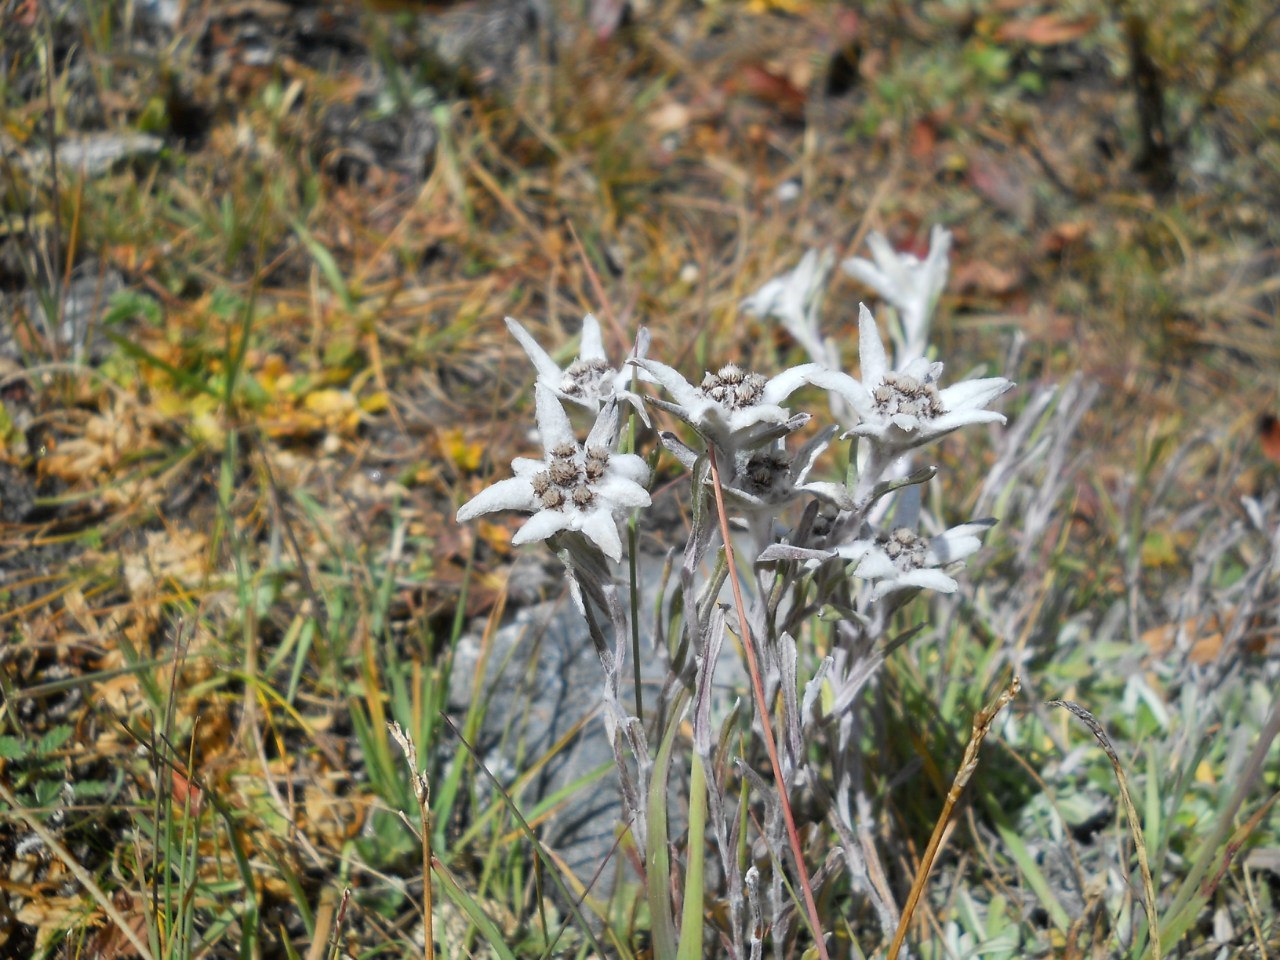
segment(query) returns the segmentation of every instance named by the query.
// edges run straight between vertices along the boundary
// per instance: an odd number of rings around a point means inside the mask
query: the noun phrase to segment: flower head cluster
[[[540,384],[535,387],[538,425],[545,451],[544,460],[517,458],[512,465],[515,476],[487,488],[459,509],[456,517],[460,523],[493,511],[514,510],[533,514],[511,540],[515,545],[543,540],[563,532],[580,532],[614,562],[621,560],[622,546],[617,527],[617,518],[636,508],[649,506],[650,498],[646,488],[650,470],[639,456],[615,452],[618,418],[616,401],[606,402],[584,445],[577,442],[568,418],[554,393]]]
[[[950,573],[981,546],[980,536],[994,521],[973,521],[931,537],[919,534],[919,485],[933,475],[929,469],[905,474],[903,454],[966,425],[1005,420],[988,406],[1013,385],[1003,377],[979,378],[942,386],[943,364],[925,357],[931,313],[947,276],[950,234],[938,228],[925,260],[894,252],[880,234],[870,237],[873,260],[848,260],[844,269],[873,287],[900,312],[893,366],[869,309],[859,307],[859,378],[838,370],[839,348],[819,334],[818,313],[834,255],[812,249],[793,271],[764,285],[743,307],[758,314],[776,316],[817,362],[798,365],[770,378],[730,362],[691,382],[674,368],[647,357],[649,339],[643,329],[621,369],[606,359],[599,323],[589,314],[583,320],[579,356],[561,368],[515,319],[505,321],[536,367],[537,420],[545,453],[541,460],[518,458],[513,463],[514,476],[483,491],[458,511],[459,521],[508,508],[532,515],[512,539],[518,544],[577,533],[614,562],[622,557],[618,518],[649,504],[649,469],[638,455],[617,452],[620,405],[631,404],[647,422],[646,405],[674,415],[701,438],[698,444],[663,430],[658,439],[690,472],[699,473],[708,453],[714,453],[722,490],[757,541],[755,559],[823,564],[842,558],[855,578],[870,581],[870,600],[921,588],[950,592],[958,586]],[[813,419],[783,405],[806,384],[826,389],[846,433],[867,442],[852,459],[856,483],[810,482],[813,465],[841,429],[833,425],[818,431],[797,448],[789,439]],[[790,532],[776,524],[782,510],[801,497],[819,499],[822,504]],[[585,443],[577,442],[564,404],[584,407],[598,414]],[[666,397],[641,397],[630,388],[636,379],[660,386]],[[893,525],[882,525],[882,516],[892,504]]]
[[[860,309],[859,328],[861,380],[837,371],[827,371],[814,378],[818,384],[836,392],[845,400],[857,417],[849,432],[854,435],[870,438],[884,447],[887,454],[895,455],[933,440],[965,425],[986,422],[1005,422],[1002,414],[984,408],[1013,386],[1005,378],[985,378],[966,381],[944,388],[937,386],[945,365],[918,356],[899,370],[890,370],[876,324],[865,304]]]
[[[563,370],[516,319],[506,317],[505,324],[527,353],[538,374],[537,383],[561,399],[597,412],[605,403],[614,398],[632,405],[647,425],[648,420],[642,399],[630,389],[634,371],[625,362],[621,368],[615,368],[607,361],[600,325],[592,314],[583,317],[578,356]],[[642,327],[637,336],[636,344],[627,359],[645,357],[649,344],[649,332]]]
[[[954,527],[935,537],[924,537],[917,532],[919,505],[918,487],[911,487],[898,498],[896,524],[892,529],[878,531],[836,548],[835,554],[845,560],[856,563],[852,574],[859,578],[873,581],[872,592],[874,598],[879,599],[898,592],[923,588],[951,594],[958,588],[958,583],[947,571],[954,572],[964,565],[962,561],[982,547],[980,538],[996,521],[989,519],[974,521]]]
[[[638,359],[631,362],[649,374],[671,397],[672,401],[653,400],[649,401],[683,420],[731,460],[742,450],[748,450],[792,431],[807,422],[807,416],[798,422],[780,403],[822,371],[818,364],[806,364],[789,369],[770,379],[730,363],[713,372],[707,372],[698,386],[693,386],[675,369],[653,360]]]

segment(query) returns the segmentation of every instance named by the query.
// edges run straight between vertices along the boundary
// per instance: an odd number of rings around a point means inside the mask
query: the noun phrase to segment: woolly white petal
[[[908,265],[907,256],[897,252],[882,233],[875,231],[868,236],[868,245],[871,250],[874,261],[892,285],[901,288],[907,279],[904,267]]]
[[[925,563],[930,566],[944,566],[973,554],[981,548],[981,541],[975,536],[957,537],[936,538],[928,543],[925,553]]]
[[[548,452],[560,445],[568,443],[577,446],[570,421],[554,392],[540,384],[535,384],[536,418],[543,446]]]
[[[873,389],[882,382],[888,369],[886,356],[876,322],[865,304],[859,304],[859,338],[860,378],[863,383],[868,385],[868,389]]]
[[[535,474],[547,468],[547,464],[545,460],[537,460],[529,458],[519,457],[512,461],[512,467],[513,471],[517,477],[530,478]]]
[[[932,362],[922,356],[910,360],[901,367],[898,372],[903,375],[911,377],[923,382],[936,382],[943,372],[944,366],[941,362]]]
[[[573,526],[574,514],[568,511],[543,509],[533,515],[513,536],[512,543],[518,545],[540,541]]]
[[[933,590],[944,593],[954,593],[959,585],[954,579],[935,569],[924,568],[911,571],[893,579],[882,579],[873,586],[873,596],[877,599],[902,590],[919,588]]]
[[[948,412],[966,408],[981,408],[1012,388],[1013,383],[1004,378],[995,377],[964,381],[939,390],[939,398]]]
[[[894,288],[884,273],[871,261],[861,258],[852,258],[842,262],[841,266],[845,273],[874,290],[885,300],[892,300]]]
[[[877,547],[871,547],[859,563],[854,572],[854,576],[864,579],[891,578],[896,577],[899,572],[892,561],[884,551]]]
[[[843,544],[836,548],[835,554],[847,561],[859,561],[876,546],[873,540],[862,539]]]
[[[537,509],[538,503],[529,479],[517,476],[500,481],[482,491],[458,509],[456,516],[457,522],[465,522],[484,514],[504,510],[532,511]]]
[[[730,412],[726,426],[731,432],[736,434],[759,423],[779,424],[787,422],[790,416],[787,410],[774,404],[759,403]],[[704,417],[704,421],[716,424],[724,424],[719,405],[713,405]]]
[[[762,393],[760,405],[778,404],[802,386],[813,382],[813,376],[823,369],[815,363],[808,363],[789,368],[768,381]]]
[[[614,511],[635,509],[649,506],[651,502],[649,493],[637,483],[629,479],[607,473],[594,484],[593,489],[597,496],[608,502]]]
[[[753,294],[742,301],[739,308],[757,317],[782,316],[787,308],[787,294],[792,274],[785,274],[768,281]]]
[[[610,456],[605,476],[616,476],[640,485],[647,484],[649,477],[649,469],[644,459],[634,454],[621,454],[615,453]]]
[[[561,369],[555,362],[518,321],[510,317],[506,317],[505,322],[507,327],[523,348],[536,368],[539,378],[553,384],[558,383],[562,374]]]
[[[622,547],[617,528],[617,524],[609,510],[601,508],[576,514],[574,526],[597,545],[604,554],[616,563],[622,557]]]
[[[940,225],[934,225],[930,234],[930,249],[923,265],[924,283],[922,284],[930,302],[936,299],[945,287],[949,270],[949,255],[952,239],[952,233]]]
[[[812,378],[813,384],[836,394],[843,398],[858,414],[862,419],[870,416],[874,407],[872,396],[864,384],[844,372],[826,370],[814,374]]]
[[[889,421],[877,418],[865,420],[857,424],[847,432],[846,436],[853,435],[881,441],[885,441],[893,429],[893,424]]]
[[[950,529],[940,536],[932,538],[927,545],[925,555],[925,562],[932,566],[942,566],[967,557],[978,551],[982,544],[979,538],[994,525],[995,520],[985,520],[962,525]]]
[[[579,358],[583,360],[607,360],[604,349],[601,330],[598,322],[592,314],[587,314],[583,317],[579,348]]]
[[[677,404],[688,409],[705,402],[694,387],[675,369],[656,361],[644,358],[635,358],[628,362],[650,374],[658,384],[666,390]]]
[[[983,410],[959,410],[953,412],[949,412],[929,423],[928,434],[930,438],[940,436],[960,427],[978,423],[993,422],[1005,423],[1007,418],[999,412]]]

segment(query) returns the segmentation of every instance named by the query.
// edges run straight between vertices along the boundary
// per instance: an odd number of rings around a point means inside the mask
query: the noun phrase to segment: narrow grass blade
[[[600,957],[607,955],[597,940],[581,911],[577,900],[567,888],[554,859],[550,857],[514,801],[480,759],[473,746],[462,734],[446,714],[441,714],[442,720],[451,730],[496,791],[505,801],[511,814],[520,825],[535,853],[548,868],[549,873],[569,905],[581,932]]]
[[[670,719],[654,763],[647,801],[648,830],[647,834],[646,869],[647,890],[651,919],[654,953],[657,960],[673,960],[677,955],[677,937],[669,889],[670,871],[668,840],[667,793],[672,749],[681,718],[683,698],[670,713]]]
[[[332,290],[339,298],[345,311],[352,312],[355,308],[355,302],[348,285],[333,255],[299,222],[295,222],[292,228],[306,247]]]
[[[687,865],[684,886],[684,900],[682,909],[681,932],[677,960],[698,960],[702,955],[703,937],[704,865],[707,796],[704,765],[696,750],[692,755],[689,800],[690,804],[687,849]]]
[[[1071,701],[1056,700],[1047,702],[1049,706],[1064,707],[1087,725],[1107,755],[1115,772],[1130,831],[1134,844],[1143,883],[1144,908],[1149,921],[1151,937],[1151,953],[1154,960],[1161,960],[1161,942],[1154,887],[1147,855],[1145,835],[1129,790],[1127,778],[1117,754],[1100,722],[1086,709]]]
[[[449,900],[465,913],[468,918],[485,938],[487,944],[501,960],[516,960],[516,956],[507,945],[505,936],[493,921],[459,883],[450,870],[436,858],[433,862],[433,872],[440,881],[440,888]]]
[[[1071,918],[1053,891],[1052,887],[1019,834],[1009,826],[999,823],[996,829],[1018,869],[1043,906],[1054,926],[1064,933],[1070,929]]]

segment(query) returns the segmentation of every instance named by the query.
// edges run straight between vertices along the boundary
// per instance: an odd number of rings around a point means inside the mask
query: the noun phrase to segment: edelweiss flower
[[[518,321],[510,317],[505,318],[506,325],[530,358],[538,374],[537,382],[561,399],[598,411],[605,402],[615,397],[632,405],[647,426],[649,421],[642,399],[629,389],[633,375],[624,362],[622,369],[615,369],[607,362],[600,326],[592,314],[583,317],[578,356],[563,371]],[[627,359],[646,356],[650,338],[647,329],[640,328],[636,344]]]
[[[841,372],[825,371],[812,377],[812,382],[841,394],[860,419],[848,432],[876,440],[893,455],[913,448],[968,424],[1006,420],[1003,414],[982,408],[1012,387],[1012,383],[1004,378],[975,379],[939,389],[937,385],[944,364],[917,357],[897,372],[888,369],[886,356],[875,321],[865,305],[860,305],[859,338],[861,382]]]
[[[869,538],[856,540],[837,548],[836,553],[843,559],[858,563],[852,574],[861,579],[874,580],[873,598],[878,599],[899,591],[911,589],[928,589],[951,594],[958,588],[958,582],[945,572],[945,568],[958,569],[955,565],[981,548],[980,536],[996,523],[994,519],[979,520],[951,528],[939,536],[928,538],[916,533],[920,501],[918,488],[912,487],[900,501],[894,518],[898,525],[890,531],[881,531]]]
[[[941,535],[933,538],[922,537],[909,527],[898,527],[889,532],[878,533],[874,539],[857,541],[839,548],[837,552],[843,559],[857,561],[853,576],[874,581],[873,596],[878,599],[897,591],[923,588],[951,594],[958,588],[958,582],[941,569],[976,552],[981,546],[979,535],[995,524],[994,520],[977,521],[951,528]]]
[[[819,331],[819,316],[824,290],[833,267],[834,251],[830,249],[820,251],[816,248],[808,251],[793,270],[768,281],[756,293],[742,301],[742,309],[758,317],[775,317],[814,361],[832,368],[838,367],[838,352],[833,342],[822,337]]]
[[[911,254],[896,252],[882,234],[874,232],[867,238],[873,260],[852,258],[841,263],[846,273],[875,290],[884,299],[899,311],[901,330],[893,332],[900,366],[917,357],[923,357],[927,348],[933,309],[946,283],[949,266],[949,254],[952,234],[940,225],[931,230],[929,253],[923,261]]]
[[[807,416],[798,421],[780,403],[823,370],[816,364],[806,364],[788,369],[771,379],[730,364],[706,374],[698,387],[694,387],[672,368],[656,361],[636,359],[628,361],[645,371],[670,394],[674,402],[649,400],[685,421],[730,458],[736,458],[738,451],[752,449],[762,443],[790,432],[807,422]]]
[[[650,470],[639,456],[614,452],[618,416],[616,400],[606,402],[583,446],[577,443],[569,420],[555,394],[541,383],[535,386],[537,423],[546,455],[544,461],[518,457],[512,464],[515,475],[488,488],[457,510],[459,523],[498,510],[518,510],[534,514],[511,539],[515,545],[543,540],[565,531],[581,532],[615,563],[621,559],[622,547],[615,518],[635,508],[651,504],[646,487]]]
[[[828,445],[839,428],[833,426],[825,429],[805,443],[794,456],[788,453],[781,438],[753,449],[738,450],[731,474],[727,472],[722,478],[725,495],[749,508],[763,508],[773,512],[800,494],[810,494],[849,509],[853,505],[844,484],[823,482],[806,483],[815,460]],[[685,468],[692,472],[699,455],[670,432],[662,432],[659,439],[672,452]]]

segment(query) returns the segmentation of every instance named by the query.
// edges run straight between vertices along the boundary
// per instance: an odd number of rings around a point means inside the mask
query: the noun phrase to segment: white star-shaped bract
[[[714,373],[707,372],[700,386],[694,387],[675,369],[654,360],[636,359],[630,362],[648,373],[672,397],[672,402],[650,399],[652,403],[682,419],[729,458],[734,459],[739,451],[752,449],[791,431],[794,418],[780,403],[802,386],[814,382],[812,378],[823,371],[819,364],[805,364],[790,368],[769,380],[730,363]]]
[[[515,475],[484,490],[457,511],[459,523],[495,511],[514,510],[533,514],[511,539],[516,545],[544,540],[562,532],[579,532],[596,545],[605,556],[617,563],[623,556],[616,518],[632,510],[650,505],[648,465],[639,456],[614,452],[618,429],[618,401],[606,401],[583,446],[576,442],[569,419],[555,394],[539,382],[535,387],[537,425],[545,451],[545,459],[516,458],[512,464]]]
[[[965,425],[986,422],[1005,422],[1004,415],[984,408],[1014,385],[1004,378],[984,378],[965,381],[939,390],[937,385],[943,371],[943,364],[918,357],[897,371],[890,370],[875,321],[865,305],[860,305],[859,330],[861,381],[839,371],[825,371],[812,376],[812,382],[839,394],[859,418],[848,433],[869,438],[882,445],[888,454],[895,455],[923,444]]]
[[[993,519],[977,520],[951,528],[936,537],[923,537],[916,532],[919,518],[920,498],[918,487],[910,487],[901,495],[895,513],[893,529],[852,541],[836,548],[835,553],[843,559],[857,564],[853,571],[855,577],[872,581],[872,595],[875,600],[903,590],[928,589],[949,594],[956,591],[959,583],[946,570],[958,571],[960,562],[980,549],[982,535],[997,522]]]
[[[645,423],[650,423],[641,397],[630,390],[633,374],[625,361],[621,368],[615,368],[607,361],[600,325],[592,314],[583,317],[578,356],[563,370],[516,319],[507,316],[504,322],[530,358],[537,372],[537,383],[558,397],[596,412],[610,399],[615,398],[631,404]],[[640,328],[635,345],[626,360],[646,356],[651,338],[646,328]]]
[[[881,297],[899,311],[901,330],[894,333],[898,364],[902,365],[925,354],[934,308],[947,280],[952,234],[937,224],[931,231],[929,252],[923,261],[913,254],[896,252],[882,233],[874,232],[867,238],[873,259],[853,258],[844,261],[841,266],[846,273],[875,290]]]
[[[834,250],[820,250],[815,248],[808,251],[794,269],[768,281],[751,296],[741,302],[742,309],[760,318],[771,317],[779,319],[787,331],[814,361],[832,368],[838,367],[838,352],[833,341],[822,336],[819,330],[819,317],[824,291],[834,263]]]

